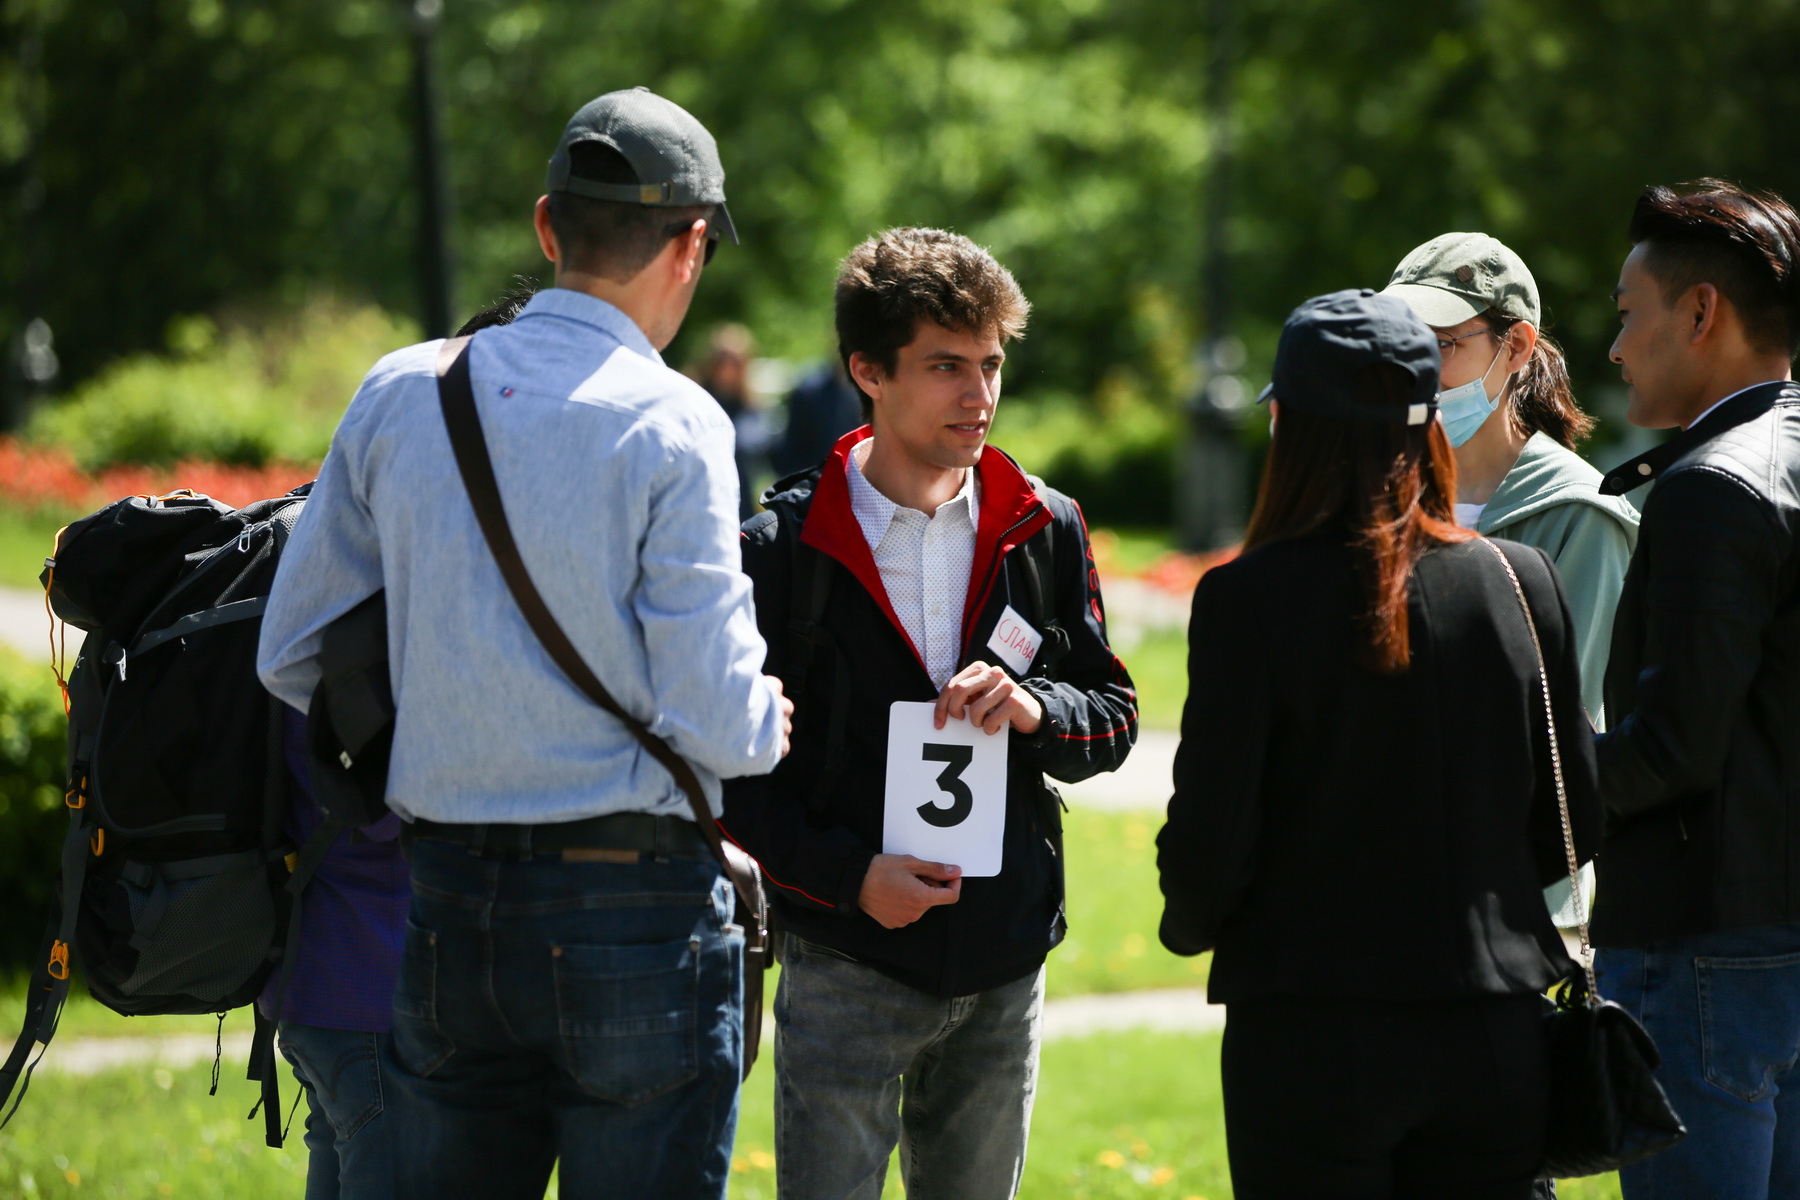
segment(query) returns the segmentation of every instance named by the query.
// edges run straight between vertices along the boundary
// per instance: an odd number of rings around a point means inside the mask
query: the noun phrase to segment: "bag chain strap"
[[[1581,962],[1588,990],[1588,1003],[1593,1004],[1599,995],[1593,967],[1593,955],[1589,937],[1589,924],[1580,882],[1578,859],[1574,844],[1559,746],[1544,657],[1536,625],[1519,580],[1512,565],[1503,552],[1490,540],[1482,539],[1499,561],[1508,576],[1524,617],[1536,657],[1539,685],[1544,704],[1547,731],[1565,852],[1579,928]]]

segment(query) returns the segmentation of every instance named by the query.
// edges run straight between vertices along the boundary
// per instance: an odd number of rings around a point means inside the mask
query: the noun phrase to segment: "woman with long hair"
[[[1548,1098],[1539,994],[1574,969],[1539,894],[1566,866],[1537,650],[1513,585],[1516,578],[1537,628],[1575,843],[1588,858],[1601,823],[1572,622],[1554,569],[1540,550],[1482,539],[1455,522],[1456,464],[1437,413],[1438,338],[1397,298],[1349,290],[1307,301],[1286,322],[1274,368],[1275,433],[1242,556],[1205,574],[1196,591],[1190,628],[1190,681],[1167,824],[1158,839],[1163,944],[1180,955],[1214,950],[1208,999],[1228,1006],[1222,1072],[1233,1184],[1237,1197],[1457,1197],[1461,1200],[1525,1200],[1542,1157]],[[1402,927],[1391,918],[1395,894],[1406,896],[1412,918]]]

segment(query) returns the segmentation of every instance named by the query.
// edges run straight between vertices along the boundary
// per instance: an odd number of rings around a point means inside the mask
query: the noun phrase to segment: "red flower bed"
[[[1211,568],[1232,560],[1239,554],[1241,548],[1235,547],[1199,554],[1171,552],[1158,559],[1143,575],[1145,582],[1162,590],[1181,595],[1191,594],[1204,573]]]
[[[200,461],[183,462],[170,467],[120,465],[92,475],[83,471],[67,453],[55,448],[28,445],[11,438],[0,438],[0,502],[27,509],[90,510],[132,494],[159,495],[185,487],[235,506],[282,494],[316,476],[317,466],[281,463],[260,467],[247,467]]]

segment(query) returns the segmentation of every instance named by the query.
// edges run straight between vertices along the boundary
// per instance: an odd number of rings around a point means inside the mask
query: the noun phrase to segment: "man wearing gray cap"
[[[595,707],[536,638],[483,536],[439,407],[440,342],[399,350],[375,365],[349,408],[283,560],[265,619],[258,670],[275,695],[304,710],[320,678],[321,632],[341,615],[384,588],[397,711],[387,801],[404,818],[414,895],[394,1007],[394,1097],[401,1197],[541,1197],[557,1163],[562,1196],[724,1196],[741,1060],[742,930],[732,924],[732,893],[680,787],[622,723]],[[556,277],[509,326],[485,330],[461,352],[503,507],[526,570],[575,651],[619,701],[690,764],[716,814],[721,778],[769,772],[786,751],[791,706],[760,668],[765,652],[740,566],[732,428],[709,395],[661,362],[720,236],[733,237],[714,139],[689,113],[642,88],[603,95],[574,114],[558,144],[533,224]]]

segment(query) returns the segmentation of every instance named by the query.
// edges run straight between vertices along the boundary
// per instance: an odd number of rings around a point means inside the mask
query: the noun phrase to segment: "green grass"
[[[1146,635],[1128,652],[1120,653],[1138,691],[1140,724],[1148,728],[1173,731],[1179,729],[1182,710],[1187,695],[1187,640],[1184,631],[1160,630]]]
[[[42,1197],[213,1200],[299,1195],[305,1167],[297,1122],[287,1147],[277,1152],[261,1145],[261,1122],[242,1118],[255,1099],[255,1086],[242,1079],[242,1062],[228,1062],[218,1097],[207,1096],[210,1068],[121,1070],[84,1078],[41,1075],[13,1123],[0,1134],[0,1194],[30,1200]],[[1219,1037],[1128,1033],[1047,1044],[1021,1194],[1024,1200],[1109,1200],[1127,1197],[1221,1200],[1231,1197],[1218,1078]],[[773,1200],[772,1063],[764,1059],[744,1091],[730,1193],[734,1200]],[[1563,1184],[1563,1200],[1618,1200],[1616,1180],[1612,1177]]]
[[[150,1037],[199,1034],[211,1036],[219,1029],[217,1017],[205,1014],[169,1016],[129,1017],[113,1012],[88,995],[77,970],[58,1025],[57,1039],[47,1054],[52,1061],[63,1039],[78,1038]],[[11,981],[0,996],[0,1037],[9,1041],[16,1034],[22,1017],[22,978]],[[252,1021],[249,1008],[241,1008],[227,1014],[223,1029],[225,1034],[250,1031]]]
[[[54,512],[26,512],[7,506],[0,510],[0,585],[39,591],[38,576],[44,565],[44,559],[51,554],[58,530],[80,515]]]
[[[1096,545],[1096,555],[1104,548],[1113,568],[1128,573],[1140,573],[1147,570],[1176,549],[1172,529],[1149,527],[1110,527],[1093,529],[1090,534]]]
[[[1154,837],[1162,822],[1154,812],[1103,812],[1077,808],[1066,814],[1064,844],[1067,857],[1069,936],[1049,958],[1047,989],[1051,997],[1172,987],[1195,987],[1204,985],[1210,955],[1182,959],[1165,951],[1156,938],[1162,903],[1155,867]]]

